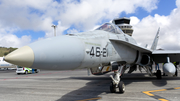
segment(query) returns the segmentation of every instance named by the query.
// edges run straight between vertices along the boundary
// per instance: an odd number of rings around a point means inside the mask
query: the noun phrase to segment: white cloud
[[[139,44],[143,45],[148,44],[149,46],[149,48],[152,44],[154,38],[157,32],[159,26],[160,28],[160,36],[158,46],[158,48],[169,49],[180,49],[180,22],[179,18],[180,14],[180,7],[179,0],[176,1],[177,8],[176,8],[167,16],[155,14],[154,16],[148,16],[140,20],[136,17],[131,17],[132,23],[134,29],[134,33],[133,36],[137,41]]]
[[[67,33],[70,34],[77,34],[79,31],[78,30],[73,28],[74,29],[71,29],[67,30]]]
[[[115,17],[119,16],[120,13],[124,11],[125,12],[128,14],[129,13],[134,13],[138,7],[141,7],[147,11],[150,12],[158,7],[156,6],[157,0],[117,0],[105,0],[107,1],[101,0],[84,0],[79,3],[69,2],[64,1],[62,4],[62,6],[60,8],[60,14],[59,19],[64,19],[62,20],[61,20],[63,25],[72,25],[72,24],[76,25],[76,27],[80,29],[87,30],[92,29],[93,25],[94,27],[96,23],[100,22],[105,19],[109,19],[110,20],[114,18]],[[63,9],[64,8],[66,9]]]
[[[129,18],[131,19],[130,23],[132,26],[138,24],[140,21],[137,17],[133,16]]]
[[[42,38],[37,38],[38,41],[44,38],[53,36],[53,29],[51,26],[54,21],[58,21],[57,30],[56,28],[57,35],[60,35],[66,30],[72,26],[76,27],[67,31],[69,33],[76,33],[81,30],[82,31],[86,31],[91,30],[102,24],[103,20],[109,21],[118,16],[123,12],[128,14],[136,12],[138,7],[142,7],[145,11],[150,12],[155,9],[157,9],[158,0],[97,0],[79,0],[81,1],[71,0],[62,1],[58,2],[53,0],[23,0],[24,1],[18,0],[14,0],[13,2],[10,0],[1,0],[0,3],[0,46],[16,47],[20,47],[31,42],[31,36],[27,36],[25,35],[21,37],[17,37],[14,33],[20,30],[24,30],[43,31],[47,34]],[[134,16],[131,17],[131,24],[133,25],[134,31],[133,37],[137,40],[138,44],[144,45],[148,43],[149,47],[150,47],[159,26],[161,28],[160,33],[160,37],[158,47],[169,49],[180,49],[180,22],[179,18],[180,14],[180,0],[176,0],[177,8],[173,9],[169,16],[165,16],[156,14],[153,16],[148,16],[142,19],[141,20]]]
[[[25,35],[19,38],[15,35],[12,34],[10,34],[15,32],[20,29],[16,28],[7,28],[9,27],[3,28],[1,26],[3,25],[0,25],[0,43],[0,47],[5,47],[3,46],[8,47],[21,47],[31,42],[31,36],[29,36]]]
[[[66,30],[72,26],[72,25],[79,30],[81,30],[85,31],[93,29],[94,26],[101,24],[103,20],[111,20],[115,17],[119,16],[123,11],[128,14],[130,13],[134,13],[138,7],[141,7],[148,12],[150,12],[155,9],[157,8],[157,6],[158,0],[104,0],[82,0],[78,1],[74,0],[64,0],[59,2],[52,0],[18,0],[14,0],[12,3],[12,0],[1,0],[0,3],[0,30],[1,30],[7,27],[13,29],[24,30],[43,31],[46,33],[45,37],[52,37],[53,35],[53,28],[50,26],[52,25],[54,21],[58,21],[57,30],[57,35],[61,35],[64,30]],[[11,46],[9,45],[20,47],[22,44],[17,41],[26,41],[22,39],[24,37],[18,38],[16,35],[12,34],[16,31],[11,32],[6,30],[5,31],[3,35],[4,39],[3,40],[6,40],[7,42],[0,45],[4,46]],[[13,41],[15,42],[8,45],[7,44],[8,42],[6,38],[7,38],[6,35],[12,35],[11,37],[18,39]],[[1,33],[0,33],[1,36],[3,34]],[[27,42],[22,42],[22,43],[26,43]]]
[[[30,43],[31,39],[31,36],[29,36],[25,35],[20,38],[19,39],[16,35],[10,34],[6,34],[8,35],[1,35],[0,42],[0,46],[13,47],[14,47],[18,48],[23,46],[29,43]]]

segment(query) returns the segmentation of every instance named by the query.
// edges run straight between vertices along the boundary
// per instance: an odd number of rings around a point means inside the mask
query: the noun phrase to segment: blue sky
[[[178,19],[179,11],[179,0],[118,0],[83,0],[68,0],[64,1],[60,0],[45,0],[47,1],[26,0],[22,1],[16,0],[13,2],[10,0],[0,0],[0,46],[7,47],[21,47],[27,44],[43,39],[50,37],[53,37],[53,28],[50,26],[53,24],[57,25],[57,36],[69,33],[76,33],[91,30],[100,25],[106,22],[110,22],[113,18],[122,17],[127,17],[131,18],[131,24],[133,25],[134,31],[133,37],[137,40],[138,44],[142,45],[147,44],[151,44],[158,27],[161,27],[162,37],[159,43],[159,47],[173,49],[180,45],[180,43],[176,43],[178,44],[173,46],[171,45],[162,45],[162,43],[169,41],[170,44],[179,40],[179,37],[173,37],[178,35],[179,31],[178,27],[174,29],[171,28],[172,24],[177,26],[180,25]],[[175,31],[177,33],[171,33]],[[145,40],[144,37],[148,37]]]
[[[175,7],[176,9],[176,4],[175,0],[160,0],[158,4],[156,5],[159,7],[151,12],[150,15],[154,16],[152,15],[156,14],[168,16]]]
[[[130,14],[126,14],[123,12],[120,16],[120,17],[123,16],[129,17],[134,16],[138,17],[139,19],[143,19],[145,17],[149,15],[154,16],[155,14],[164,15],[166,16],[170,14],[173,9],[176,8],[176,4],[175,0],[159,0],[157,4],[157,9],[153,10],[150,12],[145,11],[144,9],[140,7],[138,8],[137,9],[135,13]]]

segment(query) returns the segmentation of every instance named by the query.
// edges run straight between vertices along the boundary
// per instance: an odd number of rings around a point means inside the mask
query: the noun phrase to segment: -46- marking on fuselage
[[[94,56],[99,57],[101,56],[101,53],[103,57],[107,57],[107,53],[106,48],[102,48],[104,49],[102,51],[100,47],[95,47],[94,49],[93,45],[90,52],[90,56]]]

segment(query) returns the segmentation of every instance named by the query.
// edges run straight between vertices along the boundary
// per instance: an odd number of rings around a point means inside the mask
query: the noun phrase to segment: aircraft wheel
[[[112,83],[114,82],[111,82],[110,87],[110,91],[111,93],[115,93],[116,91],[116,86]]]
[[[175,75],[177,78],[178,74],[178,70],[176,69]]]
[[[120,93],[124,93],[125,91],[125,85],[123,81],[120,81],[119,85],[118,83],[119,91]]]
[[[162,79],[161,70],[157,70],[157,71],[156,75],[157,79]]]

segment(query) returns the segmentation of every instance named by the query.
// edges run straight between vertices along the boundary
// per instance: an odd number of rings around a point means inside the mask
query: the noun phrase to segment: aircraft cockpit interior
[[[104,24],[95,30],[102,30],[107,31],[113,33],[119,34],[123,34],[122,30],[117,26],[112,23],[106,23]]]

